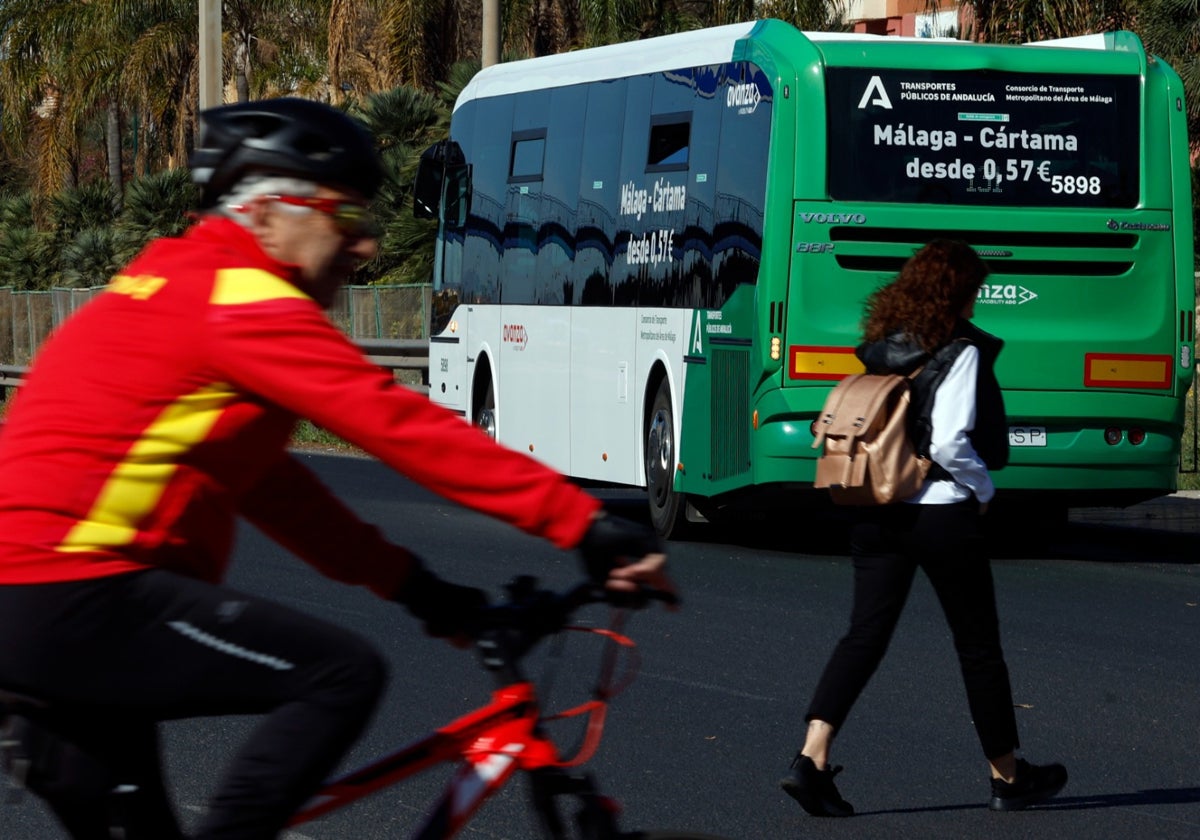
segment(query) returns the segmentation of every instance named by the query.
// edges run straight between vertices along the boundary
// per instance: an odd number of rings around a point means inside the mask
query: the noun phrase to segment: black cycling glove
[[[414,556],[412,561],[414,565],[408,580],[393,600],[405,606],[412,615],[423,622],[425,631],[428,635],[438,638],[447,638],[465,633],[471,626],[473,620],[487,604],[487,597],[481,589],[452,583],[442,579],[427,569],[421,561]]]
[[[661,541],[655,531],[646,525],[630,520],[601,513],[594,519],[578,546],[588,574],[592,581],[599,584],[606,580],[610,571],[621,557],[636,561],[648,554],[663,552]]]

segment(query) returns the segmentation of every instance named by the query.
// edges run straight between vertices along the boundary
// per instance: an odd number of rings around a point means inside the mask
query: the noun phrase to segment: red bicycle
[[[459,766],[413,838],[417,840],[442,840],[456,836],[488,798],[501,789],[519,770],[529,774],[532,802],[543,837],[552,840],[721,840],[710,835],[681,832],[622,831],[618,825],[619,804],[598,791],[590,776],[574,770],[591,758],[601,739],[608,702],[633,679],[633,665],[618,673],[620,654],[633,652],[634,642],[621,632],[628,610],[644,605],[645,599],[672,600],[666,593],[639,593],[639,603],[586,582],[561,593],[540,589],[532,577],[519,577],[509,584],[507,603],[486,609],[472,635],[482,666],[494,674],[498,684],[488,705],[462,716],[428,736],[329,783],[289,823],[293,826],[305,823],[440,764],[455,761]],[[534,684],[522,674],[521,661],[542,640],[572,629],[599,634],[606,639],[598,683],[590,700],[556,715],[544,715]],[[547,722],[573,716],[586,716],[583,740],[572,756],[565,757],[547,731]],[[583,605],[606,602],[614,606],[609,628],[571,627],[571,616]],[[579,804],[572,818],[565,817],[560,803],[570,798]]]

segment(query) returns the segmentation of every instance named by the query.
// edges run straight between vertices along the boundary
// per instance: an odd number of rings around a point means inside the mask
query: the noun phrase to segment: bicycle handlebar
[[[633,592],[615,592],[593,582],[582,582],[562,592],[539,588],[537,579],[531,576],[518,576],[505,586],[509,596],[505,603],[486,607],[477,615],[468,634],[473,639],[486,667],[495,670],[513,665],[541,640],[564,629],[575,611],[588,604],[607,603],[618,608],[639,609],[656,600],[669,604],[679,603],[674,593],[643,587]]]

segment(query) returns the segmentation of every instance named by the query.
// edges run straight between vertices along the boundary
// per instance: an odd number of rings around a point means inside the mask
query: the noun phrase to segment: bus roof
[[[726,63],[733,59],[736,43],[753,34],[762,21],[740,23],[579,50],[553,55],[498,64],[485,68],[475,75],[460,93],[455,105],[456,110],[468,101],[532,90],[539,90],[646,74]],[[862,33],[804,31],[803,36],[815,43],[857,42],[943,44],[970,44],[975,43],[951,38],[921,38],[910,36],[890,36]],[[1037,42],[1029,45],[1099,50],[1112,49],[1111,35],[1096,34]]]
[[[626,75],[668,71],[686,67],[719,64],[731,61],[735,44],[754,29],[756,22],[748,22],[574,51],[543,57],[493,65],[478,72],[460,93],[455,108],[470,100],[529,90],[536,90],[622,77]]]

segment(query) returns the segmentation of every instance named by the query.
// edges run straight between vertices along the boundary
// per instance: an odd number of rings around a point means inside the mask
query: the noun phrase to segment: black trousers
[[[275,837],[358,737],[383,690],[386,677],[382,659],[365,641],[343,629],[261,599],[157,569],[88,581],[0,587],[0,687],[47,701],[47,709],[24,715],[19,730],[34,761],[27,785],[45,799],[76,840],[108,840],[114,808],[122,814],[128,840],[181,838],[162,783],[157,728],[159,721],[214,715],[266,715],[231,764],[202,821],[196,840],[263,840]]]
[[[840,730],[852,707],[883,658],[910,591],[917,568],[921,568],[930,580],[951,630],[974,723],[985,757],[991,760],[1013,751],[1019,744],[1008,672],[1002,651],[992,574],[978,531],[978,504],[974,500],[950,505],[894,505],[865,511],[851,532],[854,573],[854,597],[849,629],[832,653],[808,709],[806,720],[820,719]]]

